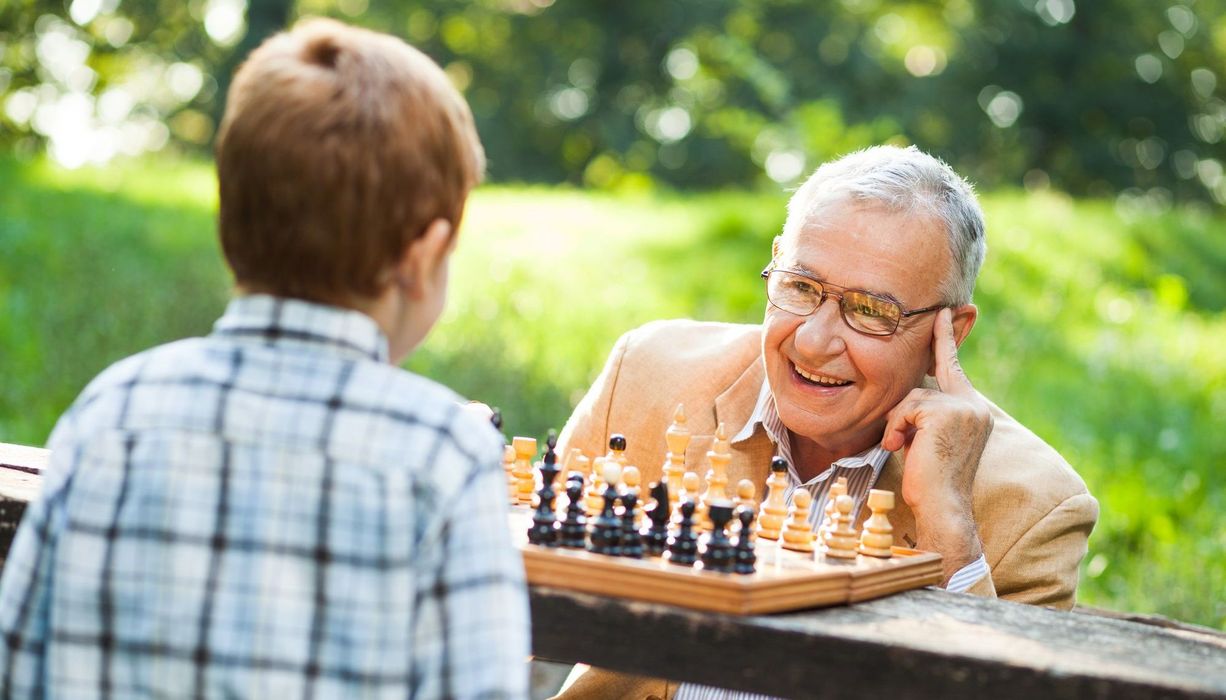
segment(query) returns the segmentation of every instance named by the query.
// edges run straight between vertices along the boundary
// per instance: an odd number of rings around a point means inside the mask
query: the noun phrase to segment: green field
[[[1102,504],[1102,516],[1083,570],[1082,603],[1159,614],[1226,629],[1226,492],[1216,487],[1226,474],[1226,216],[1194,208],[1164,211],[1111,201],[1074,201],[1057,193],[986,193],[990,251],[976,296],[982,316],[961,357],[976,386],[1054,445],[1076,466]],[[651,193],[597,194],[567,189],[487,187],[471,203],[454,268],[451,301],[443,321],[408,365],[504,410],[511,433],[539,435],[564,421],[619,334],[647,320],[671,317],[749,321],[759,319],[764,299],[758,273],[767,260],[769,241],[782,224],[784,194],[721,192],[688,195]],[[211,168],[205,163],[151,160],[67,173],[44,163],[0,160],[0,441],[41,444],[59,414],[95,373],[125,355],[177,337],[207,333],[230,291],[214,234],[215,194]]]

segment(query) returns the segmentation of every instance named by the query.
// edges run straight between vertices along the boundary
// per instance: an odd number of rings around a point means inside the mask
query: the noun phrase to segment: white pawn
[[[787,468],[786,463],[781,458],[777,458],[772,462],[771,473],[766,482],[767,494],[761,504],[759,513],[756,520],[758,536],[772,540],[778,540],[780,536],[788,511],[786,503],[786,490],[788,483]]]
[[[835,507],[838,497],[848,493],[848,481],[846,477],[838,477],[835,482],[830,486],[825,504],[823,520],[818,530],[818,536],[820,541],[825,542],[829,533],[833,529],[835,522]]]
[[[835,523],[833,529],[827,534],[825,556],[841,559],[856,559],[858,552],[858,538],[852,524],[854,519],[851,513],[854,506],[854,499],[847,495],[840,495],[835,504]]]
[[[783,547],[792,550],[806,552],[814,551],[815,536],[812,530],[809,519],[812,502],[812,495],[805,488],[797,488],[793,495],[793,502],[789,518],[782,533]]]
[[[892,534],[893,529],[887,515],[888,511],[892,510],[895,504],[893,492],[886,490],[871,489],[866,503],[873,514],[865,521],[860,538],[859,553],[879,558],[890,558],[892,554],[893,538]]]
[[[531,461],[537,450],[537,442],[535,438],[523,437],[513,437],[512,444],[516,456],[513,471],[517,484],[517,499],[520,504],[531,504],[534,496],[535,482]]]

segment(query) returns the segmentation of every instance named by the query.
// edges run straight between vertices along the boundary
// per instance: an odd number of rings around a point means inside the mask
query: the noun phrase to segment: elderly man
[[[943,556],[946,589],[1068,609],[1074,602],[1078,567],[1097,516],[1097,504],[1072,468],[1048,445],[975,390],[958,363],[957,349],[974,327],[978,312],[970,298],[986,249],[982,214],[970,185],[940,161],[913,148],[876,147],[855,153],[819,168],[791,199],[783,232],[773,242],[771,262],[764,271],[768,302],[761,326],[677,321],[650,323],[621,337],[601,374],[563,430],[562,445],[599,454],[613,431],[632,437],[626,457],[650,479],[659,479],[665,448],[663,436],[678,402],[686,405],[692,434],[687,462],[698,465],[720,423],[732,437],[731,484],[748,477],[762,490],[773,454],[783,455],[791,466],[789,495],[802,488],[813,494],[818,513],[836,477],[846,477],[861,522],[869,488],[890,489],[902,496],[891,517],[897,539]],[[571,697],[723,697],[722,692],[591,669],[574,679],[565,693]]]

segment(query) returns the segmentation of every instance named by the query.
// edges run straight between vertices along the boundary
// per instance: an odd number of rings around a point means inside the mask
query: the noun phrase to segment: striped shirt
[[[809,480],[802,483],[792,455],[789,435],[779,416],[768,384],[764,382],[755,408],[745,426],[730,440],[734,444],[750,438],[760,424],[776,448],[776,452],[789,463],[789,484],[785,496],[790,509],[796,489],[805,488],[813,497],[813,506],[810,513],[810,523],[815,530],[820,526],[830,487],[839,477],[847,477],[848,493],[856,503],[852,513],[859,512],[889,458],[889,452],[878,445],[854,456],[837,460],[826,470]],[[674,700],[779,700],[764,695],[686,683],[681,685]],[[985,556],[981,554],[979,558],[957,571],[946,585],[946,591],[963,593],[990,571]]]
[[[368,316],[352,311],[263,295],[233,300],[210,336],[165,345],[117,363],[94,380],[56,425],[42,493],[27,511],[0,580],[0,698],[395,698],[416,697],[519,698],[527,696],[528,608],[522,565],[508,534],[500,437],[488,424],[463,409],[450,390],[387,363],[387,340]]]

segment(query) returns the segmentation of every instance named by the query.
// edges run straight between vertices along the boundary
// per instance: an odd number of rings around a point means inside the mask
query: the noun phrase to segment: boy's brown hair
[[[455,236],[468,192],[481,180],[485,158],[467,105],[433,60],[396,38],[318,18],[270,38],[252,53],[235,75],[215,147],[220,195],[220,239],[237,283],[247,290],[347,306],[378,295],[389,280],[384,276],[416,237],[437,217],[450,221]]]

